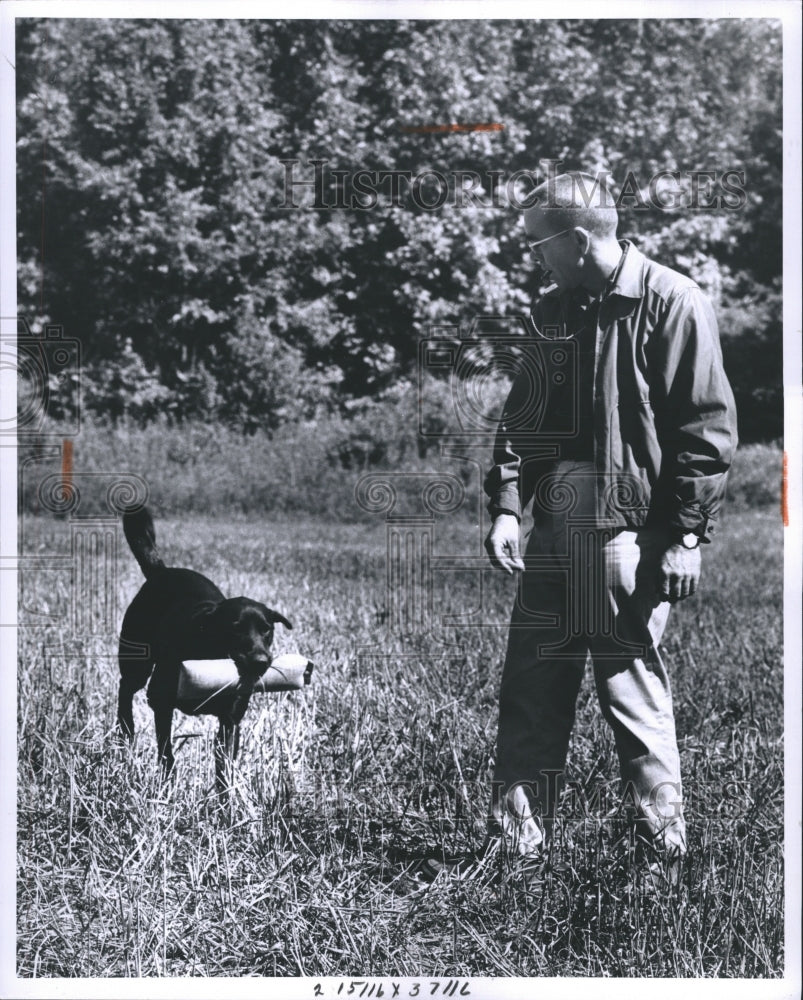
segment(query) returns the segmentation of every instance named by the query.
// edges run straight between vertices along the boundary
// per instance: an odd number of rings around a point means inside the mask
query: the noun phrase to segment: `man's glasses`
[[[530,251],[537,251],[542,246],[552,240],[572,231],[573,226],[543,239],[536,241],[527,240],[527,246]]]

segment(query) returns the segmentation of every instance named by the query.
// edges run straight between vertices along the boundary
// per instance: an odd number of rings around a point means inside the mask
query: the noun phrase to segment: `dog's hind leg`
[[[173,770],[175,761],[172,746],[172,733],[173,707],[155,706],[154,711],[158,758],[164,778],[168,778]]]
[[[117,719],[119,731],[125,737],[130,739],[134,736],[133,703],[133,696],[146,685],[153,666],[153,659],[148,655],[147,646],[131,642],[121,637],[119,651],[120,680],[119,685]]]
[[[171,655],[157,653],[155,666],[147,691],[147,700],[154,714],[158,758],[164,778],[169,777],[174,766],[174,757],[172,745],[172,722],[176,702],[178,679],[181,663]]]

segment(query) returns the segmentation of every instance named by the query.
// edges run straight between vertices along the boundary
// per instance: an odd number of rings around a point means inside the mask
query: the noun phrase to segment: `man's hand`
[[[657,587],[659,599],[673,603],[694,594],[698,584],[701,570],[701,559],[700,548],[689,549],[680,544],[675,544],[666,550],[661,560],[658,576]]]
[[[495,519],[485,542],[485,547],[493,565],[504,570],[510,574],[516,571],[524,571],[524,563],[520,555],[519,546],[519,521],[513,514],[500,514]]]

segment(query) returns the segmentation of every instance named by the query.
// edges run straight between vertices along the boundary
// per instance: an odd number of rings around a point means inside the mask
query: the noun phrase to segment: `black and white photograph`
[[[0,996],[9,997],[449,998],[635,996],[648,979],[651,995],[772,998],[800,996],[802,465],[800,3],[644,4],[337,3],[18,3],[2,6],[0,637],[3,663]]]

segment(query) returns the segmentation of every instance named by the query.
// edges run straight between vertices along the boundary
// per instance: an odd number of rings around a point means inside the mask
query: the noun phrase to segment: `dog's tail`
[[[146,579],[165,565],[159,554],[156,544],[154,524],[150,514],[147,508],[143,507],[134,512],[123,514],[123,528],[126,539]]]

